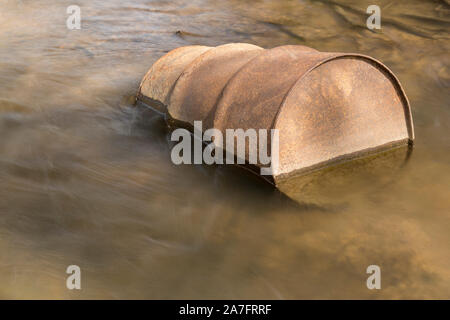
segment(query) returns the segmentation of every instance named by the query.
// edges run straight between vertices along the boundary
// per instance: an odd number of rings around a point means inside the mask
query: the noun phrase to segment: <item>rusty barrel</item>
[[[410,106],[405,93],[397,78],[384,64],[369,56],[352,53],[321,52],[305,46],[286,45],[270,49],[263,49],[255,45],[240,43],[233,43],[215,47],[195,46],[182,47],[171,51],[155,62],[141,82],[137,99],[166,115],[178,125],[192,128],[194,121],[203,121],[203,130],[215,128],[223,132],[227,129],[277,129],[279,133],[278,156],[277,163],[272,163],[272,174],[269,180],[276,184],[285,178],[295,174],[398,146],[413,143],[414,132]],[[251,152],[258,152],[258,144],[246,149],[246,160]],[[268,148],[274,153],[269,139]]]

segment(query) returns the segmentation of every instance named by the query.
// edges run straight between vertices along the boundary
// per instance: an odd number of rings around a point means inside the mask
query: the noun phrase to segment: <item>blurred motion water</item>
[[[3,0],[0,8],[0,298],[276,298],[450,298],[450,64],[449,49],[450,5],[448,1],[399,1],[379,0],[382,30],[373,32],[366,28],[366,9],[373,1],[262,0],[258,1],[177,0],[173,1],[99,0],[60,1],[38,0]],[[407,164],[384,184],[372,186],[371,179],[361,178],[354,182],[360,192],[348,190],[345,200],[323,206],[301,201],[293,201],[241,169],[229,166],[174,166],[170,160],[169,132],[162,118],[132,104],[139,82],[153,62],[168,51],[180,46],[197,44],[213,46],[229,42],[247,42],[267,48],[287,44],[302,44],[324,51],[358,52],[375,57],[390,67],[399,78],[411,102],[416,132],[416,144]],[[82,291],[66,289],[66,267],[73,264],[80,265],[82,273]],[[373,264],[381,266],[382,290],[367,290],[366,267]],[[68,30],[66,8],[73,3],[81,7],[81,30]]]

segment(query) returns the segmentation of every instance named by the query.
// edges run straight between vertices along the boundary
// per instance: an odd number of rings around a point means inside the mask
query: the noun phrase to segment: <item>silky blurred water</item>
[[[314,298],[450,298],[450,94],[449,48],[450,6],[448,1],[301,1],[226,1],[204,0],[147,1],[127,0],[93,1],[2,0],[0,8],[0,298],[228,298],[233,299],[256,298],[283,299]],[[291,200],[243,170],[229,166],[174,166],[170,160],[170,134],[163,120],[150,112],[132,105],[140,80],[154,61],[173,48],[190,44],[217,45],[229,42],[247,42],[268,48],[286,44],[302,44],[324,51],[358,52],[375,57],[391,68],[400,79],[411,102],[417,139],[413,152],[406,166],[386,183],[375,185],[371,179],[349,180],[356,188],[338,190],[344,198],[321,205],[304,202],[295,197]],[[371,4],[379,4],[382,14],[382,30],[374,32],[366,28],[366,8]],[[66,267],[79,264],[82,274],[82,291],[66,289]],[[381,266],[382,290],[367,290],[366,267],[373,264]],[[68,30],[66,8],[73,4],[81,6],[82,30]]]

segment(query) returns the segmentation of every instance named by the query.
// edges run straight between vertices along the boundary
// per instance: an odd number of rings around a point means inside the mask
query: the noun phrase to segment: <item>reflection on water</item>
[[[373,154],[348,161],[342,161],[311,172],[306,173],[287,178],[279,182],[278,186],[280,190],[291,198],[300,203],[325,207],[348,203],[365,193],[377,192],[379,189],[394,183],[399,178],[411,155],[413,148],[409,146],[403,146]]]
[[[36,1],[2,0],[0,15],[0,277],[0,298],[427,298],[450,298],[450,137],[449,4],[445,1],[378,1],[382,11],[382,32],[373,32],[365,29],[365,10],[372,1],[217,1],[213,0],[141,1],[77,1],[82,10],[82,30],[66,29],[66,9],[73,1]],[[344,166],[289,182],[284,189],[294,202],[239,168],[224,166],[173,166],[170,161],[168,132],[161,118],[131,105],[140,80],[152,63],[170,49],[189,44],[216,45],[229,42],[247,42],[266,47],[288,44],[302,44],[324,51],[357,52],[370,55],[386,63],[399,76],[412,105],[417,139],[414,150],[406,165],[401,166],[405,152],[381,161],[383,170],[368,169],[354,176],[355,167]],[[65,289],[66,266],[77,263],[82,269],[82,291],[73,292]],[[366,268],[373,263],[382,267],[382,290],[374,292],[366,289]]]

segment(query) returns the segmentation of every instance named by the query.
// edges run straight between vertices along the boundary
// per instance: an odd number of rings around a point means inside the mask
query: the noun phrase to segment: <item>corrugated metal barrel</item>
[[[270,49],[265,49],[249,44],[238,43],[222,45],[217,47],[191,46],[175,49],[158,60],[142,80],[137,99],[165,114],[178,125],[191,128],[196,120],[203,121],[203,129],[216,128],[223,132],[227,129],[279,129],[279,161],[273,165],[273,173],[269,180],[275,183],[280,180],[291,175],[362,155],[404,144],[412,143],[414,136],[412,117],[408,100],[398,80],[390,70],[380,62],[368,56],[350,53],[321,52],[304,46],[283,46]],[[248,145],[246,152],[247,161],[250,152],[259,152]],[[249,166],[254,169],[263,165]]]

